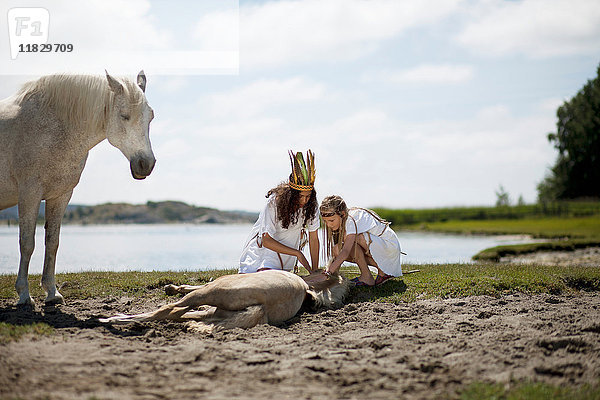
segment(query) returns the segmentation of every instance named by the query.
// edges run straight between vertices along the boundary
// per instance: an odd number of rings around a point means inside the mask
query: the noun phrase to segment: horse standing
[[[153,154],[149,137],[149,124],[153,117],[153,111],[145,98],[146,76],[141,70],[135,83],[128,79],[115,79],[106,72],[106,77],[78,75],[51,75],[26,83],[16,95],[0,101],[0,210],[18,204],[20,258],[19,271],[15,286],[19,296],[18,305],[33,304],[27,278],[30,259],[34,249],[36,221],[41,201],[46,200],[45,244],[46,248],[41,284],[47,294],[46,303],[60,303],[64,301],[55,284],[55,265],[61,222],[74,188],[78,183],[90,149],[105,139],[120,150],[129,161],[132,175],[135,179],[143,179],[151,173],[156,161]]]
[[[341,305],[349,290],[348,280],[337,274],[329,276],[319,273],[315,273],[302,278],[292,273],[281,270],[266,270],[260,272],[222,276],[203,286],[180,286],[168,285],[164,288],[168,294],[179,293],[188,293],[181,300],[164,306],[152,312],[134,315],[121,314],[108,318],[100,319],[100,322],[118,324],[159,320],[190,321],[194,330],[210,331],[214,329],[249,328],[259,324],[268,324],[277,325],[295,316],[304,304],[313,308],[324,307],[329,308]]]

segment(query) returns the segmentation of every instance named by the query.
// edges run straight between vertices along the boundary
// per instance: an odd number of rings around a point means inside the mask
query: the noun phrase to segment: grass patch
[[[600,246],[600,239],[586,240],[588,239],[576,239],[574,240],[569,240],[549,242],[498,246],[486,249],[473,256],[473,260],[484,261],[500,261],[501,258],[510,255],[518,255],[536,252],[539,251],[572,251],[583,248],[596,246]]]
[[[443,298],[441,299],[482,295],[497,296],[518,292],[531,294],[540,293],[559,294],[576,292],[580,290],[600,290],[600,269],[592,267],[570,267],[504,264],[437,264],[415,266],[420,272],[391,280],[379,287],[361,288],[352,289],[350,302],[372,301],[396,303],[410,302],[420,299]],[[343,270],[349,278],[358,274],[358,269],[349,267]]]
[[[520,219],[476,220],[460,221],[456,220],[443,222],[437,222],[418,225],[413,225],[412,228],[451,233],[474,234],[528,234],[540,238],[600,239],[600,216],[562,218],[536,218]]]
[[[138,271],[116,272],[96,272],[92,271],[76,273],[62,273],[56,274],[57,287],[66,299],[85,299],[89,298],[121,296],[140,297],[160,295],[164,296],[162,287],[168,283],[179,284],[199,285],[204,284],[222,275],[237,273],[237,270],[212,270],[208,271],[158,271],[142,272]],[[13,298],[17,296],[14,287],[17,275],[0,275],[0,298]],[[45,294],[40,285],[41,275],[34,274],[29,276],[30,294],[38,301],[43,302]]]
[[[392,223],[394,227],[399,229],[409,225],[460,220],[460,221],[475,220],[479,221],[488,220],[507,220],[555,217],[579,217],[595,215],[600,215],[600,201],[565,201],[552,203],[525,205],[490,207],[459,207],[424,209],[394,209],[374,208],[377,213]]]
[[[492,400],[544,400],[548,399],[559,400],[591,400],[600,398],[600,384],[591,385],[586,384],[579,387],[563,386],[555,386],[540,382],[527,382],[519,383],[508,388],[501,384],[493,384],[477,382],[472,384],[460,392],[460,400],[482,400],[487,399]]]
[[[22,337],[26,335],[43,336],[49,336],[53,333],[54,329],[46,323],[35,323],[27,325],[15,325],[3,322],[0,322],[0,344],[5,344],[14,341],[18,341]]]
[[[438,264],[411,266],[411,268],[419,268],[420,272],[393,279],[378,287],[370,287],[352,288],[348,302],[361,302],[368,301],[398,303],[433,298],[452,298],[482,295],[498,296],[514,292],[559,294],[576,292],[580,290],[600,290],[600,268],[588,267],[572,267],[502,264],[488,263],[490,264]],[[210,270],[212,271],[186,272],[160,271],[148,272],[93,272],[57,274],[56,278],[62,294],[68,299],[85,299],[93,297],[155,297],[166,298],[162,288],[167,283],[199,285],[223,275],[236,273],[236,270]],[[0,298],[17,300],[14,285],[17,275],[0,275]],[[43,302],[44,293],[37,283],[40,279],[40,275],[31,275],[30,282],[33,297],[39,302]],[[349,278],[359,275],[357,267],[342,267],[342,272]]]
[[[572,251],[576,249],[596,246],[600,246],[600,216],[561,218],[546,218],[479,220],[434,222],[412,227],[415,229],[464,234],[526,234],[539,238],[564,239],[556,241],[526,244],[499,246],[486,249],[473,256],[473,260],[484,261],[499,261],[503,256],[531,253],[539,251]]]

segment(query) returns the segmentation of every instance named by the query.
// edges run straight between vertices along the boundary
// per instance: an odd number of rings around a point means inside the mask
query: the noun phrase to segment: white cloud
[[[141,184],[130,177],[127,160],[115,149],[105,143],[91,153],[80,184],[75,191],[72,203],[98,203],[108,201],[144,202],[148,199],[156,200],[177,199],[193,204],[229,209],[259,210],[264,205],[264,195],[268,189],[286,178],[289,171],[288,149],[305,150],[312,147],[317,157],[317,187],[319,198],[335,193],[342,195],[351,205],[399,207],[430,207],[448,205],[495,204],[495,191],[501,183],[514,199],[522,194],[526,201],[535,201],[535,185],[542,179],[547,167],[556,156],[545,135],[555,126],[553,114],[541,109],[530,115],[519,117],[504,105],[483,108],[475,115],[459,120],[442,120],[411,123],[400,120],[377,108],[358,109],[341,117],[317,122],[308,128],[302,128],[272,117],[260,116],[225,123],[216,121],[209,125],[197,125],[197,120],[179,123],[175,137],[160,135],[154,143],[157,165],[154,173]]]
[[[382,81],[392,83],[431,84],[453,84],[465,82],[469,80],[473,77],[474,69],[471,65],[433,64],[423,64],[413,68],[394,71],[382,71],[375,73],[369,73],[364,77],[363,81]]]
[[[311,61],[328,62],[358,58],[367,54],[378,46],[382,41],[396,36],[409,28],[436,22],[456,9],[459,0],[432,0],[410,1],[382,0],[365,1],[357,0],[305,0],[303,1],[274,1],[257,5],[241,6],[240,11],[240,61],[242,68],[269,67],[310,62]]]
[[[471,20],[457,37],[457,41],[475,52],[493,56],[500,56],[518,54],[535,57],[547,57],[577,55],[595,55],[600,53],[600,2],[591,0],[526,0],[517,2],[501,1],[477,2],[473,11],[466,10]]]
[[[240,35],[239,26],[239,7],[231,7],[228,9],[215,11],[202,16],[193,27],[191,33],[191,37],[196,41],[198,50],[215,51],[238,51]]]
[[[554,98],[548,98],[541,101],[538,105],[538,109],[541,111],[545,111],[551,113],[555,115],[557,110],[566,100],[566,99],[557,98],[553,97]]]
[[[283,80],[269,79],[262,79],[233,90],[207,96],[200,101],[201,107],[209,107],[214,117],[239,117],[246,118],[260,114],[266,110],[271,110],[275,107],[280,107],[296,103],[309,102],[323,99],[325,95],[325,89],[322,84],[313,82],[301,77],[296,77]]]
[[[190,86],[190,80],[183,76],[179,75],[175,76],[161,75],[155,75],[149,83],[148,90],[155,91],[162,94],[169,94],[169,95],[181,92],[186,88]]]

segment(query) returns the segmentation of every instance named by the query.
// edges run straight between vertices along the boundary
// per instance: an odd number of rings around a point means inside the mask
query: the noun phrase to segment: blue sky
[[[170,199],[223,209],[260,210],[266,191],[289,175],[288,149],[315,151],[317,162],[317,197],[341,194],[351,206],[410,208],[494,204],[498,187],[503,184],[514,202],[521,195],[528,203],[536,200],[536,188],[557,156],[545,137],[556,127],[556,108],[595,76],[600,59],[600,3],[593,0],[454,1],[323,0],[218,2],[117,0],[85,2],[32,2],[31,6],[46,6],[50,11],[50,24],[63,15],[96,15],[95,20],[68,24],[80,42],[91,47],[101,40],[167,49],[177,47],[239,51],[239,72],[161,75],[153,65],[140,65],[148,75],[147,98],[157,114],[150,130],[157,163],[154,173],[143,182],[132,181],[126,159],[106,142],[93,149],[71,203],[93,204],[122,201],[137,203]],[[28,76],[0,75],[0,96],[10,96]],[[126,22],[104,33],[102,26],[126,3]],[[100,53],[97,74],[104,72]],[[127,71],[132,78],[138,70]]]

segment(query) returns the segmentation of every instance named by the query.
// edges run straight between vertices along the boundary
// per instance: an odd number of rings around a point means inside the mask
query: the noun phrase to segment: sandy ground
[[[507,256],[502,258],[500,262],[506,262],[524,264],[558,265],[561,266],[600,266],[600,247],[588,247],[590,248],[578,249],[571,251],[543,251],[515,256]]]
[[[0,347],[0,398],[47,399],[186,399],[198,398],[221,399],[338,399],[419,399],[455,398],[458,390],[475,381],[509,383],[523,380],[542,381],[556,385],[596,384],[600,378],[600,293],[582,293],[572,296],[514,294],[498,298],[482,297],[442,300],[425,300],[399,305],[368,303],[348,304],[340,309],[313,313],[303,312],[284,325],[276,327],[265,325],[246,330],[238,329],[210,334],[186,332],[185,325],[171,322],[157,322],[120,326],[105,325],[97,322],[97,317],[154,309],[156,302],[123,298],[105,298],[86,301],[74,300],[56,309],[16,310],[12,300],[0,300],[0,320],[20,324],[43,320],[56,328],[53,336],[38,338],[29,337]]]

